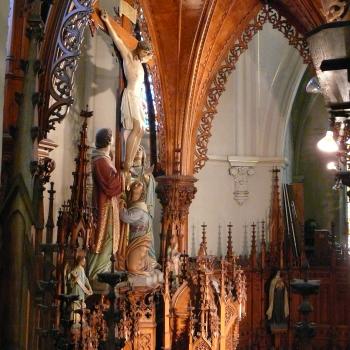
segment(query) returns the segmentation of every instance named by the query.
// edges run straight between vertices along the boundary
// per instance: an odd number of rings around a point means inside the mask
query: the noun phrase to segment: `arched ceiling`
[[[248,24],[256,15],[263,4],[261,0],[140,0],[145,15],[157,60],[161,85],[165,120],[164,124],[167,143],[166,156],[166,174],[173,173],[175,149],[181,149],[181,173],[185,175],[191,175],[193,171],[190,154],[193,154],[195,145],[194,128],[198,127],[198,119],[203,108],[209,88],[223,60],[231,46],[244,31]],[[302,34],[325,22],[322,14],[320,0],[278,0],[268,2],[282,13]]]

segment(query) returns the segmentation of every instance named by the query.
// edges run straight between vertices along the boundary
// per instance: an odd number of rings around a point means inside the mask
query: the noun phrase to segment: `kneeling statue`
[[[126,268],[129,273],[135,275],[152,275],[155,271],[158,265],[155,254],[151,225],[152,221],[145,202],[145,193],[144,184],[140,181],[136,181],[131,184],[128,199],[128,208],[125,208],[125,204],[122,204],[120,210],[120,220],[130,225],[128,245],[126,252]]]

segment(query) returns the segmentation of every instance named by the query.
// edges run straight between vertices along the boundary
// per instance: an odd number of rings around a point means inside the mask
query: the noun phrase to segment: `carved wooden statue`
[[[89,274],[89,278],[93,285],[94,290],[99,287],[97,280],[97,273],[107,272],[111,270],[111,253],[116,254],[119,243],[119,217],[118,202],[117,198],[121,192],[121,179],[111,160],[110,154],[110,150],[112,139],[112,131],[109,129],[100,129],[96,134],[96,139],[95,144],[97,148],[93,150],[92,159],[92,171],[94,183],[93,192],[93,200],[97,209],[97,225],[95,234],[92,238],[92,252],[89,256],[89,262],[88,266]]]
[[[280,271],[277,271],[276,276],[272,280],[270,284],[269,291],[269,305],[268,309],[266,313],[267,317],[270,322],[271,326],[275,326],[282,325],[286,324],[286,321],[289,314],[289,309],[288,294],[286,286],[283,280],[280,275]]]
[[[137,275],[151,275],[154,271],[157,265],[153,244],[153,238],[151,232],[151,218],[148,212],[147,206],[144,200],[145,195],[143,182],[136,181],[131,184],[130,188],[128,204],[128,208],[122,207],[120,210],[120,217],[123,222],[130,225],[129,233],[129,237],[126,255],[126,265],[128,272]]]

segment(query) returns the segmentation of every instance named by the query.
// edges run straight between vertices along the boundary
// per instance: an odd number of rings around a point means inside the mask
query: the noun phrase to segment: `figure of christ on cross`
[[[129,131],[126,142],[125,159],[123,169],[124,173],[128,176],[145,129],[145,115],[143,107],[143,100],[142,91],[144,80],[144,70],[142,64],[148,62],[152,57],[150,48],[146,42],[142,41],[137,42],[137,46],[133,49],[130,48],[130,43],[120,36],[113,20],[103,8],[100,13],[100,17],[122,58],[123,62],[123,70],[127,81],[127,85],[123,92],[121,107],[121,121],[124,129]]]

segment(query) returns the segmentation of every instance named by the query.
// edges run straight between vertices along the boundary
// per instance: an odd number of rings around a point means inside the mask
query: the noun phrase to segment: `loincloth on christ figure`
[[[121,105],[121,121],[123,128],[129,130],[133,129],[133,120],[136,120],[140,122],[140,126],[145,130],[145,114],[143,109],[142,100],[142,96],[136,94],[127,88],[125,88],[123,92],[122,100]]]

